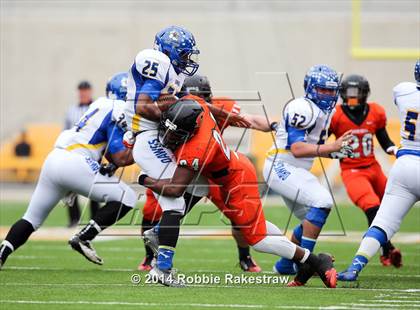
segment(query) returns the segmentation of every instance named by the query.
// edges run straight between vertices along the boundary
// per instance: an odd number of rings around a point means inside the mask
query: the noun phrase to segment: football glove
[[[353,148],[349,142],[350,141],[343,141],[341,148],[339,151],[330,153],[330,157],[334,159],[338,159],[340,160],[346,158],[355,158],[355,155],[353,151]]]
[[[115,164],[111,163],[102,164],[101,165],[99,171],[102,175],[110,177],[114,175],[115,172],[118,168]]]
[[[394,145],[389,147],[386,150],[386,152],[387,154],[396,156],[396,155],[398,151],[398,147]]]
[[[126,148],[132,149],[136,140],[136,135],[131,131],[126,131],[123,136],[123,143]]]

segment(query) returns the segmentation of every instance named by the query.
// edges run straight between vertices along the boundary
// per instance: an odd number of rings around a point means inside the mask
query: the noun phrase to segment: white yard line
[[[75,301],[51,301],[29,300],[0,300],[0,303],[19,304],[39,304],[70,305],[90,305],[113,306],[117,305],[120,306],[143,306],[168,307],[190,307],[213,308],[241,308],[262,309],[266,308],[271,309],[319,309],[319,307],[305,306],[276,306],[257,304],[219,304],[197,303],[159,303],[139,302],[103,301],[81,301],[83,300]]]
[[[361,299],[357,301],[364,302],[370,302],[375,301],[373,302],[394,303],[407,303],[420,306],[420,299],[419,301],[415,301],[397,300],[391,300],[381,299],[369,300]]]
[[[339,305],[344,306],[349,306],[364,307],[377,309],[380,308],[395,308],[397,305],[393,304],[389,304],[377,303],[342,303]],[[420,304],[418,305],[398,305],[399,306],[397,307],[412,308],[420,308]]]
[[[131,284],[129,278],[127,278],[127,284],[123,283],[33,283],[17,282],[1,283],[2,286],[47,286],[45,287],[54,286],[115,286],[131,286],[135,287],[137,286],[141,287],[148,286],[160,287],[160,285],[144,285],[143,283],[136,285]],[[334,290],[339,291],[345,290],[356,291],[386,292],[397,293],[401,294],[410,293],[411,289],[398,289],[376,288],[341,288],[339,287]],[[233,285],[209,285],[189,284],[188,287],[201,288],[225,288],[248,289],[267,289],[268,285],[260,286],[255,286],[247,285],[249,286]],[[303,290],[328,290],[327,288],[317,287],[302,287]],[[288,288],[284,287],[287,289],[294,289],[292,288]],[[375,302],[378,300],[371,300]],[[279,287],[283,287],[280,284]],[[420,293],[418,296],[420,297]]]
[[[66,268],[52,267],[26,266],[4,266],[4,270],[10,269],[13,270],[28,270],[51,271],[86,271],[86,269],[82,268],[75,269],[71,268],[67,269]],[[96,271],[111,272],[130,272],[134,273],[139,272],[135,267],[131,268],[102,268],[98,267],[90,270]],[[224,274],[231,271],[202,269],[196,270],[180,270],[180,272],[184,272],[188,274],[199,273],[205,273]],[[420,278],[420,275],[412,275],[390,274],[381,273],[379,274],[369,274],[369,276],[393,277],[408,278]],[[260,274],[270,274],[274,275],[274,272],[270,271],[264,271]],[[240,272],[239,268],[237,272]]]
[[[181,238],[188,239],[200,239],[217,240],[232,239],[231,235],[230,228],[222,226],[215,226],[217,227],[208,226],[198,227],[196,228],[190,228],[182,227],[180,232]],[[42,227],[31,236],[31,240],[58,240],[68,240],[72,235],[78,231],[81,227],[74,228],[54,227]],[[125,239],[134,237],[139,238],[139,228],[135,226],[126,226],[122,227],[114,226],[103,232],[103,235],[99,235],[97,241],[101,241]],[[323,231],[319,239],[322,242],[326,242],[359,243],[365,231],[347,231],[345,237],[342,231]],[[393,243],[416,244],[420,243],[420,233],[414,232],[400,232],[394,236]],[[10,227],[0,226],[0,239],[4,239],[4,238]]]

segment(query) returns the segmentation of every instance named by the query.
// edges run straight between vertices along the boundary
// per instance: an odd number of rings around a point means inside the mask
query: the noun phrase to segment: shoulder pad
[[[122,117],[124,116],[124,112],[126,108],[125,101],[119,100],[115,100],[114,99],[113,104],[112,121],[117,121]]]
[[[395,99],[400,96],[406,95],[415,91],[416,91],[416,84],[412,82],[401,82],[393,88],[393,93],[394,99]]]
[[[384,113],[385,115],[385,111],[384,107],[379,104],[375,102],[368,102],[368,104],[372,109],[373,110],[378,113]]]
[[[135,59],[135,63],[137,71],[144,77],[161,81],[163,83],[165,83],[166,78],[168,71],[171,66],[170,59],[166,55],[159,51],[151,49],[147,49],[138,53]]]
[[[298,98],[293,100],[288,103],[285,109],[284,117],[288,119],[288,124],[293,127],[300,129],[306,129],[310,127],[315,123],[318,113],[317,108],[311,101],[304,98]]]
[[[113,100],[106,97],[99,97],[89,106],[92,107],[96,107],[100,109],[101,110],[111,110],[113,107]]]

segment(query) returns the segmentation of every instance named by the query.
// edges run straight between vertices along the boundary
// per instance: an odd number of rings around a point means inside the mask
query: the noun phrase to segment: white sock
[[[300,261],[300,263],[305,263],[311,253],[312,252],[307,249],[304,249],[304,255]]]
[[[268,235],[262,240],[252,246],[255,251],[261,252],[268,253],[283,257],[288,259],[292,259],[296,251],[296,245],[289,240],[283,236],[272,236]]]
[[[268,221],[266,221],[266,225],[267,235],[284,235],[280,229],[274,224]]]
[[[356,255],[360,255],[364,256],[369,259],[375,255],[378,251],[380,249],[380,245],[379,241],[374,238],[370,237],[364,237],[356,254]]]

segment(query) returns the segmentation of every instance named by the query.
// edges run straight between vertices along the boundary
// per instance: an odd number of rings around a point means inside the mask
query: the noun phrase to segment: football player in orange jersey
[[[368,80],[362,76],[353,74],[344,78],[341,85],[340,94],[344,103],[336,107],[336,112],[333,116],[330,127],[330,132],[339,138],[347,130],[352,130],[353,140],[353,146],[355,158],[344,158],[340,160],[341,172],[342,179],[350,198],[365,214],[370,226],[379,208],[385,189],[387,179],[374,155],[373,137],[375,134],[384,151],[392,156],[396,154],[397,148],[390,139],[386,129],[386,116],[384,108],[375,102],[366,102],[370,92],[370,88]],[[382,248],[381,263],[385,266],[393,265],[397,267],[401,266],[401,253],[388,241]]]
[[[202,98],[208,103],[223,109],[229,113],[239,114],[241,109],[239,105],[232,99],[225,97],[213,97],[209,79],[205,76],[196,74],[185,79],[181,92],[182,95],[191,94]],[[239,229],[232,222],[232,235],[237,243],[239,262],[239,266],[243,271],[252,272],[259,272],[262,270],[251,256],[249,246],[244,239]],[[151,190],[147,188],[146,193],[146,201],[142,210],[143,215],[141,231],[142,235],[146,231],[158,224],[162,214],[162,210],[156,198]],[[220,199],[220,195],[218,187],[212,186],[204,186],[203,190],[196,189],[193,196],[188,193],[183,197],[187,199],[187,204],[190,210],[203,196],[207,196],[215,205],[222,205],[223,201]],[[250,122],[250,128],[262,131],[269,131],[273,130],[270,122],[264,116],[244,114],[243,116]],[[145,244],[145,251],[146,255],[139,265],[137,270],[148,271],[151,269],[154,256],[153,250]],[[217,123],[222,132],[230,125],[226,118],[221,119],[217,119]],[[249,161],[244,155],[247,161]]]
[[[178,197],[182,196],[188,186],[197,176],[202,175],[207,178],[214,186],[218,186],[224,205],[222,212],[238,226],[248,244],[258,251],[285,257],[296,262],[300,267],[297,277],[288,286],[296,286],[303,285],[317,271],[326,286],[334,288],[336,284],[336,272],[332,265],[332,257],[325,254],[314,255],[307,249],[301,248],[287,239],[275,225],[265,220],[258,189],[258,184],[255,169],[251,164],[245,164],[238,154],[230,150],[225,143],[215,120],[207,105],[201,98],[189,95],[170,106],[162,115],[159,127],[159,139],[162,144],[174,151],[178,166],[171,179],[154,179],[144,174],[139,176],[138,183],[163,196]],[[183,285],[172,273],[172,261],[175,249],[159,245],[157,262],[149,274],[164,285],[177,286]],[[179,217],[173,219],[171,223],[160,223],[160,225],[175,225],[180,223]],[[176,239],[179,232],[179,227],[173,227],[171,237]]]

